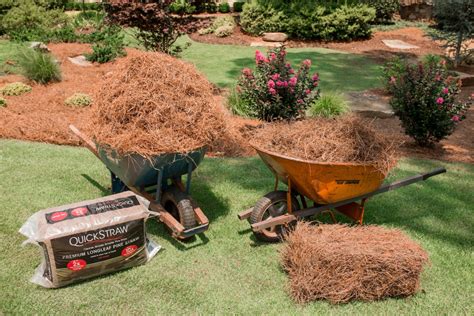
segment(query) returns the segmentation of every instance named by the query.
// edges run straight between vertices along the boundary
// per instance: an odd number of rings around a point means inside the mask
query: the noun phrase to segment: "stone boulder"
[[[262,39],[263,41],[270,42],[284,42],[288,39],[288,35],[284,33],[274,32],[272,33],[264,33]]]

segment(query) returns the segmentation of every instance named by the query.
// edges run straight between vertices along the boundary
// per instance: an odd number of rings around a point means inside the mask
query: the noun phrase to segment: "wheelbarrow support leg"
[[[156,191],[155,197],[155,201],[158,203],[160,203],[161,199],[162,187],[163,173],[161,169],[159,170],[158,171],[158,175]]]
[[[188,194],[189,194],[190,190],[192,174],[193,167],[193,163],[190,159],[188,162],[188,170],[186,184],[185,193]]]

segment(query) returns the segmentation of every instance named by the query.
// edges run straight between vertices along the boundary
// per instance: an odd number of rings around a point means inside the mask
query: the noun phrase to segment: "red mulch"
[[[66,58],[79,55],[89,51],[89,44],[72,44],[54,44],[48,45],[55,57],[60,61],[63,75],[63,81],[45,86],[34,84],[31,92],[21,96],[5,97],[9,105],[5,108],[0,108],[0,138],[7,138],[36,141],[65,145],[80,145],[79,141],[68,129],[68,124],[73,124],[80,128],[85,128],[89,120],[90,108],[72,108],[64,105],[64,99],[76,92],[92,94],[105,75],[116,67],[116,63],[96,64],[90,67],[81,67],[73,64]],[[422,149],[413,145],[412,141],[403,134],[397,118],[378,119],[374,125],[383,133],[406,142],[402,149],[404,155],[452,161],[474,163],[474,109],[470,109],[467,120],[460,123],[455,133],[432,149]],[[213,154],[221,156],[246,156],[253,155],[254,151],[248,145],[249,134],[260,122],[256,120],[235,117],[228,114],[226,118],[228,122],[240,136],[228,141],[223,140],[221,145],[213,149]],[[16,75],[0,76],[0,86],[7,83],[18,81],[27,82],[23,77]],[[472,88],[463,90],[466,96],[474,92]],[[223,96],[215,96],[222,104]]]

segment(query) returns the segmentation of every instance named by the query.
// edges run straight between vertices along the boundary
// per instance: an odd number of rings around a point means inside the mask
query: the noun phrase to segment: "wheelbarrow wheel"
[[[249,220],[251,224],[257,223],[269,219],[269,218],[279,216],[288,213],[287,200],[287,191],[272,191],[261,198],[254,207]],[[279,242],[287,227],[283,225],[278,225],[258,232],[254,232],[255,237],[260,241],[271,242]],[[300,208],[299,203],[296,197],[292,196],[292,211],[296,211]]]
[[[197,223],[196,220],[194,210],[192,203],[190,199],[186,194],[175,187],[172,187],[164,192],[162,198],[161,202],[166,211],[167,211],[178,221],[183,225],[185,229],[189,229],[195,227]]]

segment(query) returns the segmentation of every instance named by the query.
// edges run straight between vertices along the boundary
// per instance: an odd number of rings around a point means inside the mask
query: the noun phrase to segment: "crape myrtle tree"
[[[434,3],[434,17],[441,32],[438,37],[446,42],[445,47],[453,51],[454,52],[453,61],[455,67],[464,62],[474,57],[474,50],[469,48],[468,44],[474,37],[474,0],[436,0]]]
[[[185,11],[176,13],[171,10],[170,6],[174,0],[148,1],[145,3],[138,1],[123,1],[112,1],[105,6],[108,22],[135,29],[137,38],[140,44],[147,50],[157,51],[172,55],[177,55],[185,48],[175,44],[177,40],[180,36],[194,32],[198,29],[205,26],[205,22],[194,17]]]

